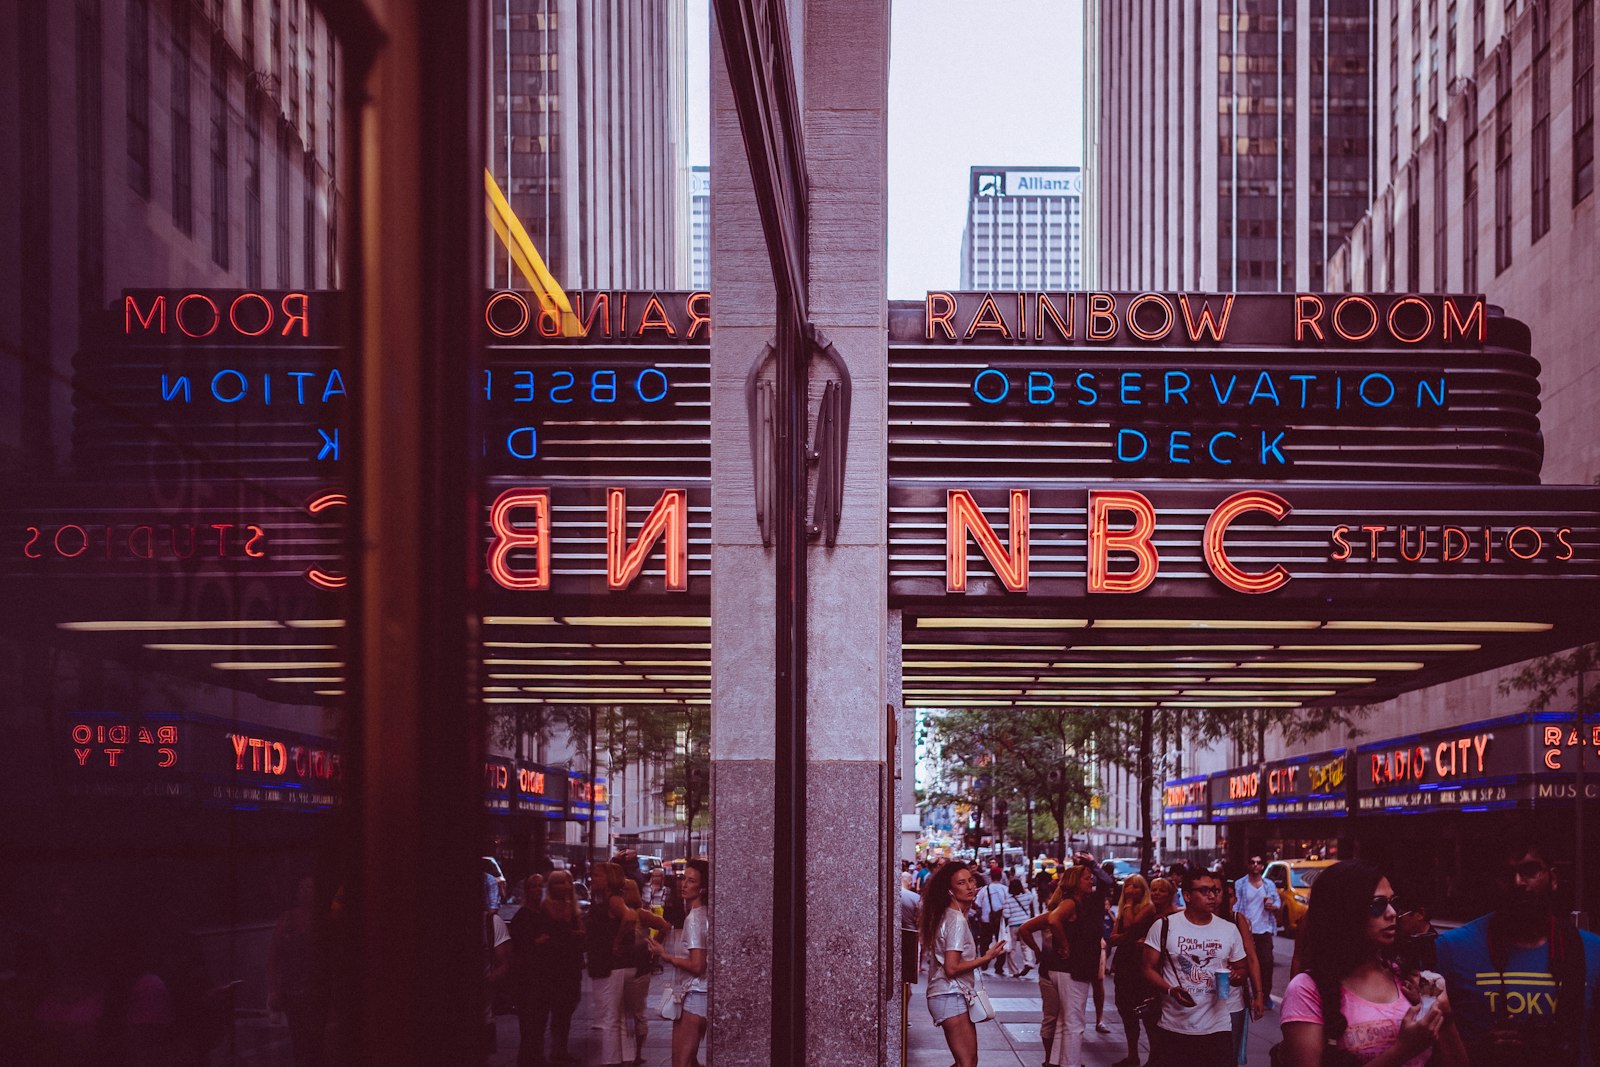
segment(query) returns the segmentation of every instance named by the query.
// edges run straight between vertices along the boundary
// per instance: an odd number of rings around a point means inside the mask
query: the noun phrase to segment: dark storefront
[[[1431,903],[1437,915],[1463,919],[1487,911],[1494,886],[1490,872],[1500,860],[1496,848],[1509,832],[1534,828],[1564,860],[1586,854],[1591,887],[1597,866],[1592,845],[1579,852],[1575,827],[1576,760],[1585,756],[1585,791],[1591,801],[1600,798],[1595,751],[1600,729],[1587,724],[1588,743],[1581,743],[1573,715],[1562,713],[1522,713],[1455,727],[1362,743],[1345,750],[1305,754],[1210,776],[1207,821],[1219,825],[1226,868],[1241,871],[1249,854],[1275,853],[1281,857],[1361,858],[1383,867],[1402,894]],[[1168,782],[1168,803],[1181,782]]]

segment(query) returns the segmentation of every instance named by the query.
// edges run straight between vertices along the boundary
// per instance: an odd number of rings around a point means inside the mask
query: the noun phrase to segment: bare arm
[[[1161,972],[1161,952],[1146,944],[1143,953],[1143,975],[1146,983],[1164,995],[1170,993],[1173,987]]]
[[[1065,956],[1064,950],[1068,944],[1066,934],[1065,924],[1076,917],[1076,906],[1073,900],[1063,900],[1056,907],[1048,913],[1047,920],[1059,954]]]
[[[1048,915],[1040,914],[1029,919],[1017,929],[1017,936],[1037,955],[1041,950],[1033,935],[1047,927]]]
[[[1413,1005],[1403,1018],[1396,1043],[1367,1063],[1364,1067],[1399,1067],[1436,1042],[1444,1015],[1436,1011],[1425,1021],[1417,1022],[1418,1009]],[[1283,1045],[1287,1067],[1321,1067],[1325,1042],[1324,1026],[1319,1022],[1302,1021],[1282,1023]]]

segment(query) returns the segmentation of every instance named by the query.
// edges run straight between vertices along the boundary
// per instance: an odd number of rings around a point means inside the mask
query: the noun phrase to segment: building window
[[[103,60],[101,15],[98,3],[80,0],[76,12],[76,25],[78,156],[78,270],[80,307],[87,314],[99,309],[104,289],[104,202],[104,169],[102,152]]]
[[[225,270],[229,268],[230,191],[228,185],[228,157],[227,46],[224,38],[219,34],[213,36],[210,60],[212,107],[210,135],[211,177],[211,254],[215,263]]]
[[[178,229],[185,234],[193,234],[192,187],[193,183],[191,138],[192,134],[190,106],[191,37],[189,0],[172,0],[172,50],[171,79],[173,220]]]
[[[1414,166],[1408,180],[1407,263],[1407,291],[1418,292],[1421,288],[1421,253],[1420,202],[1418,190],[1419,180],[1416,171]]]
[[[1481,66],[1485,54],[1486,40],[1486,13],[1484,0],[1474,0],[1474,12],[1473,16],[1474,34],[1473,56],[1474,72]]]
[[[1447,8],[1445,77],[1446,87],[1459,74],[1457,67],[1457,39],[1459,31],[1459,19],[1457,3],[1451,0]]]
[[[308,151],[304,158],[303,216],[302,246],[305,284],[309,289],[316,286],[316,192],[317,180],[315,159]]]
[[[1594,0],[1575,0],[1573,10],[1574,58],[1573,130],[1573,203],[1578,203],[1593,191],[1594,183]]]
[[[291,136],[288,123],[280,123],[279,128],[277,190],[277,281],[279,286],[286,288],[291,285],[290,275],[291,259],[290,168]]]
[[[150,84],[151,80],[148,0],[128,0],[126,12],[127,126],[128,177],[130,185],[140,197],[149,198],[151,191],[150,152]]]
[[[1511,170],[1512,146],[1512,112],[1510,48],[1503,48],[1498,51],[1496,63],[1495,159],[1495,273],[1500,273],[1511,265],[1513,245]]]
[[[1463,212],[1462,229],[1463,251],[1463,291],[1470,293],[1476,291],[1478,274],[1478,243],[1479,237],[1477,143],[1477,91],[1475,85],[1470,85],[1465,97],[1465,123],[1466,133],[1463,156]]]
[[[257,55],[256,38],[256,17],[254,0],[241,0],[241,17],[243,60],[248,75],[256,70]]]
[[[245,280],[247,287],[254,289],[262,286],[262,133],[260,101],[254,92],[247,90],[245,173]]]
[[[1534,31],[1533,94],[1531,164],[1531,239],[1536,242],[1548,231],[1550,224],[1550,75],[1549,20],[1540,8],[1535,7],[1532,14]]]
[[[1434,222],[1433,289],[1442,292],[1448,290],[1448,236],[1447,183],[1448,127],[1440,123],[1435,141],[1434,166],[1433,215]]]

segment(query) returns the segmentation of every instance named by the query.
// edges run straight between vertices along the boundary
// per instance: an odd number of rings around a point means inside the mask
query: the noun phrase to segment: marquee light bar
[[[1319,628],[1324,624],[1315,620],[1230,620],[1208,619],[1096,619],[1090,625],[1095,629],[1173,629],[1214,630],[1310,630]]]
[[[266,662],[238,661],[218,661],[211,664],[213,668],[221,670],[243,671],[260,670],[342,670],[347,665],[339,661]]]
[[[291,684],[342,684],[347,680],[343,677],[337,676],[282,676],[268,678],[268,682]]]
[[[337,650],[338,646],[333,644],[283,644],[261,643],[196,643],[168,642],[166,643],[146,643],[143,647],[148,650],[157,651],[187,652],[191,651],[212,652],[242,652],[263,651],[270,652],[293,651],[330,651]]]
[[[1425,621],[1383,620],[1338,620],[1325,623],[1329,630],[1357,630],[1364,629],[1388,631],[1404,631],[1425,632],[1429,631],[1452,632],[1520,633],[1541,633],[1554,629],[1551,623],[1516,621],[1479,621],[1457,620]]]
[[[917,629],[1072,629],[1083,628],[1089,625],[1089,619],[1051,619],[992,617],[984,618],[934,617],[916,619]]]

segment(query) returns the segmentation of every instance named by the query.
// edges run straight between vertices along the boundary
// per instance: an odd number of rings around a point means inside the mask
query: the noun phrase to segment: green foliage
[[[1600,710],[1600,644],[1590,644],[1529,661],[1498,687],[1502,695],[1528,693],[1532,711],[1545,711],[1556,699],[1577,688],[1581,677],[1584,693],[1583,705],[1587,716]]]

